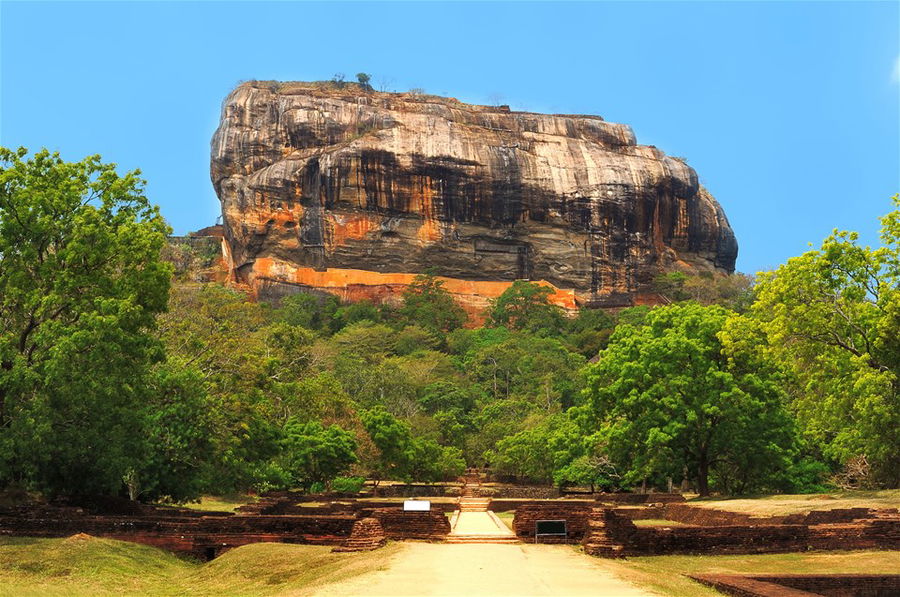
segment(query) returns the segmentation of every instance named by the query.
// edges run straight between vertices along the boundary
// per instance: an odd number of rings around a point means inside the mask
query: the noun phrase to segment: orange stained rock
[[[256,259],[253,266],[254,278],[265,278],[297,284],[336,294],[348,300],[360,300],[364,298],[380,301],[399,296],[404,288],[411,284],[417,273],[382,273],[363,270],[330,268],[320,272],[308,267],[298,267],[286,262],[266,257]],[[438,276],[447,291],[456,297],[465,309],[480,310],[487,306],[489,300],[500,296],[513,283],[505,281],[467,280]],[[577,310],[575,291],[558,288],[546,281],[535,281],[554,290],[549,297],[550,302],[568,310]]]
[[[331,251],[338,246],[343,246],[347,240],[359,240],[364,238],[372,230],[378,227],[379,223],[379,217],[367,214],[337,216],[332,213],[327,213],[327,220],[330,227],[330,235],[327,235],[327,249]]]
[[[423,223],[417,231],[417,238],[422,242],[431,242],[440,240],[441,236],[440,223],[434,218],[433,207],[433,190],[430,177],[424,177],[422,185],[422,191],[420,199],[420,212],[423,218]]]

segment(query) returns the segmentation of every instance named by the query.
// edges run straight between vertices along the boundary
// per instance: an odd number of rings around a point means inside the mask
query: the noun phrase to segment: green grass
[[[230,512],[234,512],[239,507],[257,501],[256,496],[240,495],[231,495],[229,496],[202,496],[199,502],[192,502],[184,504],[181,507],[198,510]]]
[[[807,513],[813,510],[827,510],[841,508],[865,507],[872,508],[900,508],[900,490],[882,490],[878,491],[858,491],[836,492],[824,494],[771,495],[725,499],[718,498],[694,499],[687,501],[691,505],[765,516],[770,516]]]
[[[514,530],[513,527],[513,520],[515,515],[515,511],[510,511],[506,512],[493,512],[510,530]]]
[[[663,519],[639,519],[631,521],[637,526],[642,527],[665,527],[686,526],[682,523]]]
[[[0,595],[19,595],[23,596],[64,595],[165,594],[158,590],[171,579],[190,572],[192,564],[162,550],[132,543],[76,535],[66,539],[4,538],[0,542]]]
[[[719,556],[653,556],[629,558],[625,560],[605,560],[597,563],[601,566],[638,585],[663,595],[674,597],[721,596],[717,592],[687,578],[684,574],[695,573],[773,574],[860,573],[895,573],[900,567],[900,551],[849,551],[845,552],[820,552],[776,554]]]
[[[207,564],[181,559],[165,551],[133,543],[78,535],[66,539],[0,538],[0,596],[71,596],[75,597],[139,595],[153,597],[182,595],[203,596],[221,595],[236,596],[292,594],[304,595],[325,584],[383,568],[401,546],[393,544],[375,552],[332,554],[329,547],[272,543],[259,543],[231,550]]]

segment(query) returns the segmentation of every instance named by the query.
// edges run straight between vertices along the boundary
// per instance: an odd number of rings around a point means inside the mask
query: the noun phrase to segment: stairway
[[[477,534],[455,535],[450,534],[445,540],[445,543],[452,544],[513,544],[520,543],[520,540],[514,535],[484,534]]]
[[[445,538],[445,543],[464,544],[512,544],[519,543],[519,539],[509,529],[494,513],[487,510],[490,499],[486,498],[461,498],[460,503],[461,509],[455,513],[451,521],[453,531]],[[463,509],[464,505],[468,509]]]
[[[471,497],[460,497],[458,503],[460,512],[486,512],[491,502],[491,498]]]

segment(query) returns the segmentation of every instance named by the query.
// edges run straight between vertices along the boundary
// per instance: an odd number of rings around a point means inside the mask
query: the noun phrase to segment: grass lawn
[[[396,543],[374,552],[333,554],[330,547],[268,543],[253,544],[232,550],[207,564],[181,559],[165,551],[133,543],[77,535],[66,539],[0,538],[0,594],[20,597],[57,596],[108,596],[139,595],[153,597],[181,595],[203,596],[222,595],[236,596],[289,594],[305,595],[321,585],[383,568],[398,548]]]
[[[852,491],[823,494],[789,495],[771,495],[745,498],[723,499],[713,498],[688,500],[690,505],[765,516],[784,515],[809,512],[813,510],[827,510],[841,508],[865,507],[872,508],[900,508],[900,490],[882,490],[878,491]]]
[[[686,578],[683,574],[694,573],[774,574],[871,573],[896,573],[900,568],[900,551],[849,551],[845,552],[816,552],[781,554],[711,556],[653,556],[629,558],[625,560],[600,560],[599,564],[638,585],[663,595],[674,597],[692,597],[699,596],[720,597],[720,593]]]
[[[682,523],[663,519],[639,519],[631,521],[637,526],[642,527],[667,527],[686,526]]]
[[[513,521],[515,513],[512,510],[507,512],[495,512],[494,514],[505,524],[513,531]]]
[[[184,503],[181,507],[197,510],[228,512],[233,512],[239,507],[257,501],[256,496],[240,495],[234,495],[230,496],[202,496],[199,502]]]

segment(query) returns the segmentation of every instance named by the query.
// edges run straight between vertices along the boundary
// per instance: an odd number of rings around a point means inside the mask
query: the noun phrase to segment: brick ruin
[[[587,554],[603,557],[674,554],[746,554],[819,550],[900,549],[900,514],[898,510],[859,508],[825,510],[796,515],[761,517],[689,505],[680,494],[610,494],[588,499],[491,499],[489,509],[495,512],[515,512],[512,528],[520,541],[580,543]],[[256,542],[278,542],[325,545],[348,551],[375,549],[388,540],[445,541],[451,529],[447,514],[460,508],[456,501],[433,501],[430,512],[406,512],[398,501],[366,499],[343,495],[305,496],[289,492],[275,492],[238,509],[236,514],[139,505],[128,502],[85,507],[70,505],[31,505],[0,509],[0,536],[64,537],[79,533],[143,543],[208,561],[227,549]],[[566,537],[534,537],[537,520],[566,520]],[[674,523],[670,525],[641,526],[634,523],[644,518]]]
[[[583,503],[550,502],[527,504],[517,508],[513,528],[521,540],[532,542],[581,542],[587,554],[603,557],[679,554],[743,554],[793,552],[816,550],[900,549],[900,514],[899,510],[858,508],[826,510],[788,516],[758,517],[675,503],[630,507],[589,506]],[[536,520],[566,520],[567,538],[534,537]],[[673,521],[673,526],[636,526],[633,520],[656,519]]]
[[[143,506],[126,513],[98,514],[77,506],[51,505],[32,505],[0,509],[0,536],[65,537],[80,533],[144,544],[204,560],[209,560],[234,547],[261,542],[326,545],[356,550],[363,548],[361,539],[366,539],[367,548],[383,545],[385,539],[441,541],[450,531],[449,521],[440,507],[430,512],[404,512],[399,503],[336,502],[303,506],[296,495],[268,496],[256,504],[241,507],[236,514],[175,508]]]
[[[589,503],[569,503],[558,502],[554,503],[539,503],[525,504],[516,508],[513,523],[513,530],[520,539],[527,542],[558,543],[576,543],[582,540],[588,529],[588,521],[593,505]],[[537,520],[566,520],[566,537],[535,537],[536,524]]]
[[[372,517],[366,517],[358,520],[354,522],[350,536],[339,546],[332,549],[335,552],[346,552],[367,551],[377,549],[385,544],[386,540],[384,529],[378,518]]]
[[[694,580],[711,587],[724,594],[745,597],[894,597],[900,594],[900,575],[842,574],[820,575],[750,575],[699,574],[689,576]]]

